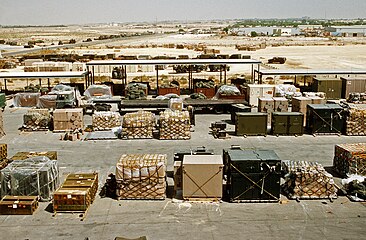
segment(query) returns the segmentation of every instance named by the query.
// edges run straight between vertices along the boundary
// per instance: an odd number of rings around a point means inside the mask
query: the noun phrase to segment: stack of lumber
[[[302,161],[284,161],[283,163],[286,174],[285,177],[284,190],[288,195],[289,198],[294,199],[308,199],[331,198],[337,198],[337,192],[332,175],[326,172],[322,165],[317,163]]]
[[[86,211],[93,202],[97,193],[98,189],[98,173],[78,173],[76,174],[69,174],[64,182],[60,188],[54,193],[53,208],[55,212],[60,211]]]
[[[173,111],[169,109],[162,112],[160,112],[160,139],[168,139],[172,140],[175,139],[184,140],[189,139],[191,138],[190,125],[190,119],[189,112],[187,111]]]
[[[141,111],[140,109],[140,111],[132,113],[128,113],[124,115],[122,123],[122,136],[128,139],[141,139],[152,138],[153,136],[153,132],[155,125],[155,117],[153,113],[146,111]]]
[[[116,170],[117,192],[116,194],[119,199],[165,199],[166,195],[166,168],[167,156],[162,154],[124,154],[117,163]]]
[[[93,129],[96,130],[109,130],[115,127],[119,127],[121,126],[121,122],[120,115],[118,112],[95,112],[92,117],[92,121]]]
[[[50,200],[53,192],[59,186],[59,169],[57,160],[51,160],[46,157],[35,157],[24,160],[17,160],[13,161],[5,168],[0,171],[1,192],[1,196],[9,195],[18,196],[40,196],[44,200]]]
[[[349,110],[349,114],[346,121],[346,135],[366,135],[366,124],[365,120],[366,118],[366,108],[364,107],[351,107]]]
[[[366,176],[366,143],[355,143],[353,144],[340,144],[335,146],[335,157],[334,155],[333,165],[337,172],[343,177],[344,177],[350,174],[354,174]]]
[[[54,122],[54,131],[73,131],[79,129],[83,129],[83,109],[79,108],[75,108],[77,109],[56,109],[53,114]]]
[[[25,115],[24,113],[23,120],[23,128],[26,129],[34,131],[39,130],[48,130],[51,120],[51,116],[48,110],[49,109],[29,109]]]

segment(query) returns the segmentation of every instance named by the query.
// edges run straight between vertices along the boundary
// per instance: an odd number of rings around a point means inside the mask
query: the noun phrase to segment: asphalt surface
[[[148,239],[305,239],[363,239],[366,234],[365,222],[366,218],[366,209],[364,204],[351,202],[344,195],[333,201],[325,200],[302,200],[298,202],[281,196],[282,203],[193,203],[172,199],[170,194],[165,201],[119,201],[98,196],[87,212],[85,219],[81,222],[78,214],[58,214],[54,217],[49,202],[42,202],[36,212],[31,216],[10,216],[0,215],[0,239],[86,239],[113,239],[117,236],[132,238],[146,235]],[[192,139],[184,141],[156,140],[110,140],[88,141],[60,141],[60,134],[49,132],[21,132],[17,130],[22,124],[22,117],[26,109],[6,108],[4,115],[5,135],[0,141],[8,144],[8,155],[12,156],[19,151],[58,151],[58,156],[61,174],[63,178],[70,172],[83,172],[99,171],[99,188],[103,184],[108,174],[115,171],[114,165],[123,153],[160,153],[168,155],[168,170],[172,170],[174,150],[178,149],[201,146],[212,149],[218,154],[222,154],[222,149],[235,145],[240,145],[244,148],[273,149],[284,160],[296,160],[317,161],[326,167],[333,166],[334,144],[364,142],[366,137],[330,136],[319,136],[305,135],[296,137],[292,136],[242,137],[233,136],[224,140],[214,139],[209,133],[210,122],[230,119],[230,115],[197,115]],[[91,116],[85,116],[85,124],[91,123]],[[169,186],[168,193],[171,193],[172,178],[168,178]],[[341,179],[335,178],[338,184]]]

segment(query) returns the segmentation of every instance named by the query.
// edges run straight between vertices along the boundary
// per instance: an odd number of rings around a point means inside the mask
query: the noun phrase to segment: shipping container
[[[362,93],[366,92],[366,78],[353,78],[341,77],[342,85],[342,93],[341,97],[345,99],[347,99],[348,98],[350,93]]]
[[[310,134],[342,134],[344,126],[344,122],[345,118],[344,116],[343,109],[340,105],[336,104],[309,104],[307,107],[307,114],[306,127]]]
[[[303,133],[303,127],[304,117],[303,113],[297,112],[275,112],[273,113],[272,114],[272,121],[271,130],[273,135],[302,135]]]
[[[235,128],[235,135],[239,136],[254,135],[262,135],[266,136],[267,134],[267,125],[268,113],[236,113]]]
[[[342,94],[342,81],[339,79],[323,78],[325,79],[317,78],[313,78],[313,91],[318,92],[323,92],[326,94],[326,98],[329,99],[340,99]]]

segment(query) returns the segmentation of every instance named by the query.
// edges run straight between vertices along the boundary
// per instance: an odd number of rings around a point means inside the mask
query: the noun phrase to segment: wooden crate
[[[180,95],[180,88],[178,87],[163,88],[159,87],[158,90],[158,95],[174,94]]]
[[[196,93],[200,93],[204,94],[207,98],[212,98],[214,97],[216,93],[215,88],[195,88],[194,91]]]
[[[53,114],[54,122],[54,131],[70,131],[83,128],[83,109],[79,108],[75,108],[77,109],[56,109]]]
[[[5,215],[32,215],[34,211],[38,208],[38,197],[36,196],[11,196],[7,195],[3,197],[3,198],[0,202],[0,214]]]
[[[51,160],[57,160],[57,151],[47,151],[45,152],[18,152],[12,157],[11,158],[12,161],[17,160],[23,160],[34,157],[43,156],[47,157]]]
[[[6,159],[7,157],[7,144],[0,144],[0,159]]]
[[[65,188],[61,187],[56,191],[54,193],[53,206],[54,212],[61,211],[86,211],[92,202],[90,188]]]

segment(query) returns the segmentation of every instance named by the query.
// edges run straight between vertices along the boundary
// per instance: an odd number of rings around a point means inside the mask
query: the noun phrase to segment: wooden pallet
[[[221,198],[216,198],[210,197],[206,198],[192,197],[183,197],[184,200],[190,202],[200,202],[204,203],[211,202],[221,202]]]

